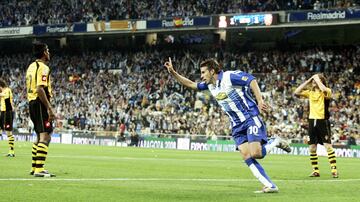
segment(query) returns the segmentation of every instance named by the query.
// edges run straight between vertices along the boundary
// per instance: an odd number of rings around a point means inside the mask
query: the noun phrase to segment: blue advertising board
[[[33,26],[33,34],[38,35],[53,33],[58,33],[77,32],[86,32],[87,30],[87,24],[85,23],[74,23],[69,26],[66,24],[48,25],[39,25]]]
[[[360,9],[348,9],[342,10],[338,9],[340,10],[325,10],[317,11],[297,12],[290,12],[289,15],[289,22],[298,21],[310,21],[331,20],[340,20],[353,19],[360,18]]]
[[[211,18],[209,17],[175,17],[171,19],[155,20],[148,20],[147,23],[147,27],[148,29],[165,28],[173,28],[190,27],[209,26],[211,25]]]

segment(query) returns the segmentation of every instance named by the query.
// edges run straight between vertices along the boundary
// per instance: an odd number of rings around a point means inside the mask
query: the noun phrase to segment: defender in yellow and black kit
[[[328,155],[328,159],[331,167],[331,173],[333,178],[338,178],[338,174],[337,170],[335,152],[331,144],[331,134],[329,118],[330,117],[329,108],[330,101],[332,93],[331,89],[327,87],[326,81],[325,77],[321,74],[316,74],[302,84],[295,90],[294,94],[297,96],[301,96],[309,99],[309,127],[308,132],[310,139],[309,143],[310,159],[313,169],[313,171],[310,175],[310,177],[319,177],[320,175],[318,164],[317,148],[317,144],[323,144],[327,150]],[[310,90],[303,90],[308,84],[312,85]]]
[[[8,86],[6,82],[2,79],[0,79],[0,88],[1,108],[0,123],[2,131],[5,131],[8,138],[9,151],[7,155],[5,156],[10,157],[15,157],[14,147],[14,143],[15,139],[12,133],[13,127],[14,108],[13,105],[13,97],[11,89]]]
[[[26,77],[27,95],[29,103],[29,109],[30,117],[34,125],[34,128],[37,135],[37,141],[33,144],[32,153],[32,169],[30,173],[36,177],[55,177],[55,175],[50,173],[44,169],[44,166],[48,151],[48,147],[51,139],[51,134],[53,130],[52,122],[55,117],[55,115],[51,106],[50,101],[52,94],[50,74],[50,69],[47,65],[50,59],[50,55],[48,47],[46,44],[37,42],[33,44],[33,49],[36,59],[33,63],[30,64],[26,72]]]

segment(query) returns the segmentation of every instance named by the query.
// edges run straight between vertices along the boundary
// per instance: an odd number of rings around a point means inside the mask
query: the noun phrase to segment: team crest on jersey
[[[240,78],[244,81],[247,81],[248,79],[248,77],[246,76],[242,76],[242,78]]]
[[[217,100],[223,100],[227,98],[228,98],[227,94],[223,92],[218,93],[215,97]]]
[[[50,128],[51,127],[51,123],[49,121],[45,121],[45,126],[46,128]]]
[[[47,81],[47,76],[45,75],[42,76],[42,81]]]

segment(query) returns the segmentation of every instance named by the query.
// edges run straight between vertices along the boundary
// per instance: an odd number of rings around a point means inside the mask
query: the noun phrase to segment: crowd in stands
[[[314,49],[292,52],[282,52],[278,51],[237,53],[231,52],[212,53],[208,52],[202,53],[198,51],[159,51],[153,50],[129,53],[112,51],[84,52],[83,54],[53,55],[50,64],[54,95],[52,102],[55,107],[58,119],[57,128],[65,130],[118,131],[121,124],[125,125],[125,131],[135,130],[140,133],[204,135],[211,139],[220,136],[227,136],[231,134],[229,120],[216,103],[207,92],[198,92],[187,89],[177,83],[164,68],[163,64],[169,56],[173,58],[174,66],[179,72],[193,80],[199,81],[199,65],[202,60],[209,57],[217,57],[224,65],[224,70],[237,69],[256,75],[260,88],[271,107],[270,111],[263,116],[270,135],[275,134],[302,141],[307,133],[307,124],[308,106],[307,101],[296,98],[292,95],[295,88],[312,75],[318,72],[324,72],[334,93],[331,103],[331,120],[336,141],[353,137],[360,141],[360,47],[349,47],[330,50]],[[30,53],[29,54],[5,55],[0,62],[1,77],[7,79],[13,92],[16,114],[13,127],[21,131],[28,131],[32,126],[29,117],[25,86],[25,70],[32,60]]]
[[[41,0],[5,0],[0,2],[0,27],[21,26],[83,22],[107,21],[111,20],[132,19],[155,19],[178,16],[198,16],[219,14],[238,13],[260,12],[286,10],[311,9],[346,8],[351,8],[357,6],[356,1],[352,0],[322,0],[318,1],[312,0],[192,0],[188,1],[182,0],[159,0],[151,1],[147,0],[143,1],[135,0],[51,0],[47,1]]]

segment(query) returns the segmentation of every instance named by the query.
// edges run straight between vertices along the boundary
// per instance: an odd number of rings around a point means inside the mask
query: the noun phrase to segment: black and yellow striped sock
[[[14,154],[14,143],[15,139],[13,135],[8,135],[8,144],[10,149],[9,152],[10,154]]]
[[[328,159],[331,167],[331,172],[333,173],[337,172],[336,159],[335,152],[333,148],[327,150],[328,155]]]
[[[36,162],[37,148],[37,143],[33,143],[32,150],[32,171],[35,171],[36,166]]]
[[[48,147],[46,143],[42,142],[39,142],[37,146],[36,161],[36,166],[35,173],[36,173],[40,172],[44,170],[44,166],[48,151]]]
[[[318,157],[316,152],[310,152],[310,159],[313,170],[315,172],[319,173],[318,161]]]

